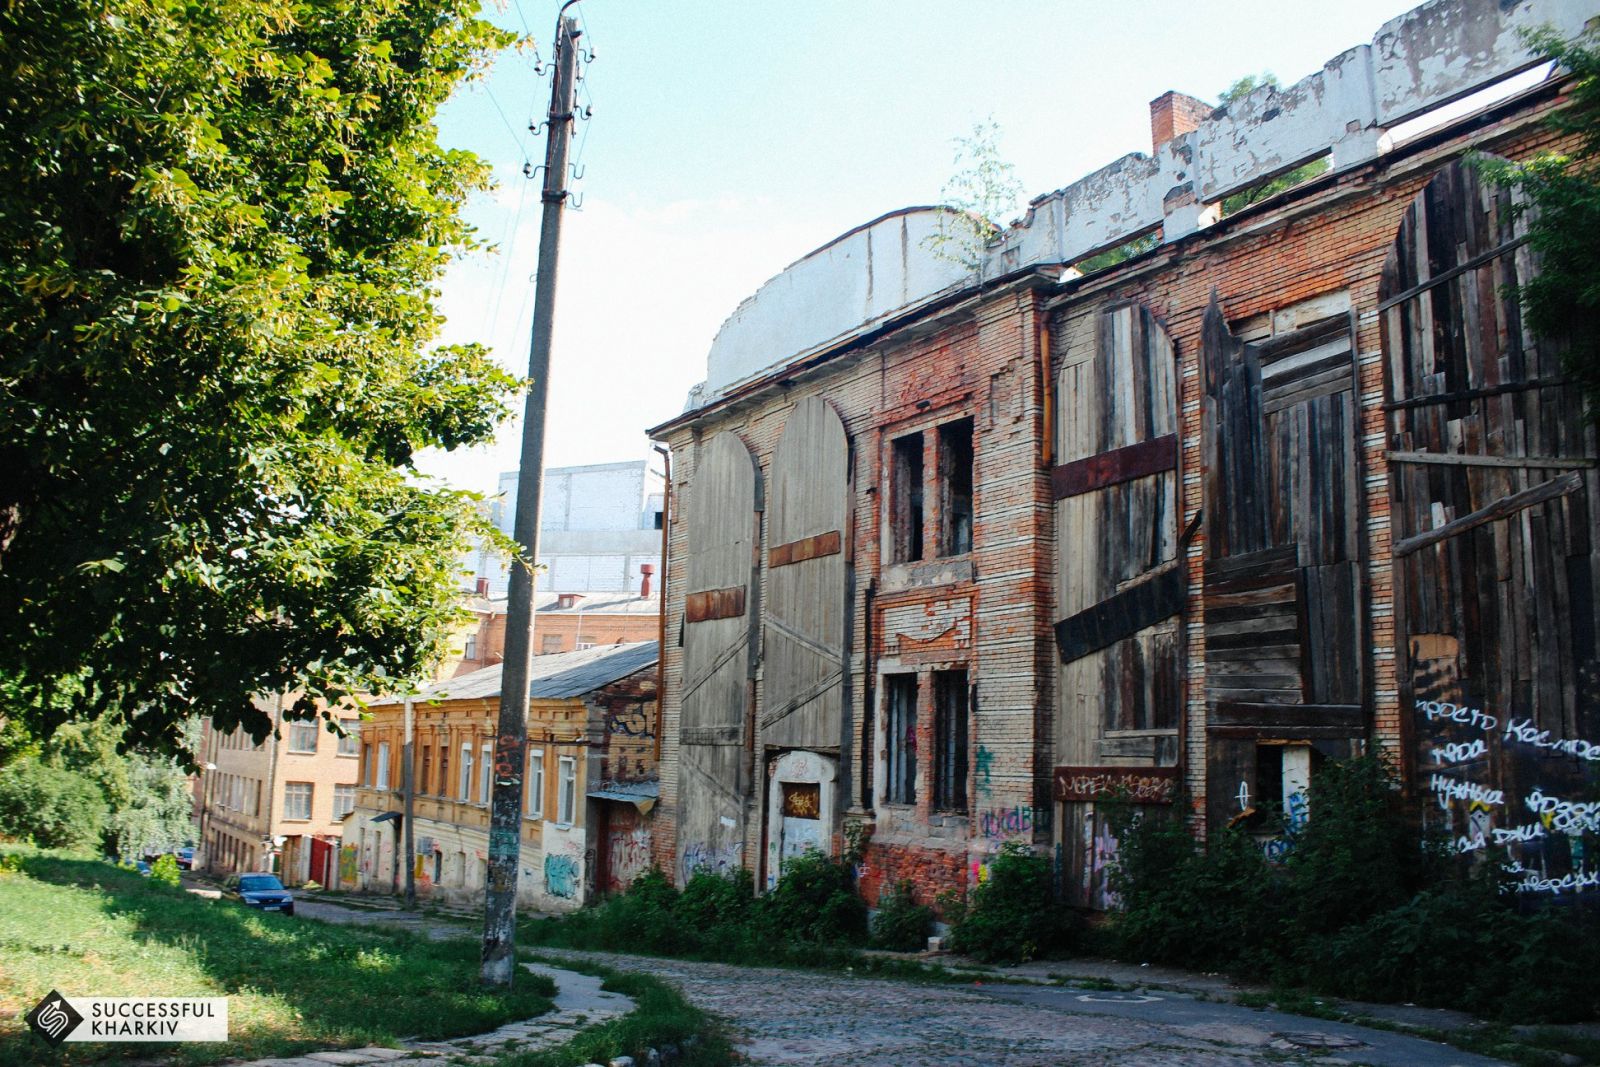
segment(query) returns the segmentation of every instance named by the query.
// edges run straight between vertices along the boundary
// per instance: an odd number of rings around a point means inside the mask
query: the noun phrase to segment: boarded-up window
[[[849,523],[849,446],[842,420],[824,400],[812,396],[801,400],[789,417],[772,458],[764,628],[764,676],[758,720],[762,745],[814,749],[840,746],[843,734],[848,598],[845,547]]]
[[[1384,271],[1379,302],[1386,363],[1391,546],[1394,557],[1397,682],[1416,747],[1412,752],[1425,822],[1463,853],[1482,855],[1501,844],[1524,899],[1569,899],[1595,890],[1581,879],[1595,868],[1588,820],[1550,813],[1594,798],[1593,752],[1600,751],[1600,548],[1594,507],[1600,498],[1595,421],[1584,414],[1581,392],[1563,377],[1561,344],[1529,332],[1514,293],[1538,272],[1537,260],[1526,244],[1526,222],[1507,191],[1483,182],[1473,167],[1454,162],[1440,170],[1406,210]]]
[[[1257,739],[1321,739],[1342,743],[1365,734],[1366,667],[1361,582],[1361,504],[1351,315],[1338,311],[1249,343],[1233,336],[1215,296],[1204,320],[1206,564],[1204,574],[1209,749],[1208,794],[1213,825],[1227,822],[1242,811],[1238,785],[1256,777]]]
[[[935,750],[933,797],[934,808],[957,812],[967,810],[968,751],[968,679],[965,669],[934,672]]]
[[[886,677],[885,695],[887,703],[886,730],[886,798],[889,803],[910,805],[916,802],[917,756],[916,752],[918,681],[916,674],[895,674]]]

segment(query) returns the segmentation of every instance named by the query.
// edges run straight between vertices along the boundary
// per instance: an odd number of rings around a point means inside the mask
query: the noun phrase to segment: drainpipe
[[[404,730],[402,783],[404,792],[403,798],[405,883],[405,904],[408,909],[414,909],[416,905],[415,866],[415,849],[413,819],[414,773],[414,717],[413,698],[407,697],[404,702]]]
[[[267,774],[266,805],[263,836],[264,844],[264,861],[260,869],[271,872],[274,848],[273,815],[277,781],[276,777],[278,753],[282,740],[279,736],[279,727],[282,720],[285,701],[284,694],[280,693],[277,697],[276,707],[272,717],[272,730],[269,736],[272,742],[269,751],[269,761]]]
[[[659,776],[662,750],[662,735],[664,731],[665,661],[669,569],[668,564],[668,553],[671,498],[672,488],[670,451],[660,446],[653,446],[654,450],[662,456],[664,464],[664,487],[662,516],[660,596],[658,638],[657,702],[657,721],[655,729],[654,757],[657,763],[657,772]]]

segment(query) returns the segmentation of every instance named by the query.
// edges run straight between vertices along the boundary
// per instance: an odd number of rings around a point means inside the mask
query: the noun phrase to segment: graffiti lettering
[[[1430,788],[1439,798],[1440,806],[1447,808],[1450,801],[1459,800],[1467,800],[1474,804],[1487,805],[1499,805],[1504,803],[1504,794],[1502,790],[1488,788],[1477,783],[1462,782],[1439,774],[1433,774],[1430,780]]]
[[[1457,853],[1463,853],[1480,850],[1486,847],[1487,843],[1485,836],[1482,831],[1478,831],[1472,835],[1462,835],[1456,839],[1453,847]]]
[[[607,889],[615,891],[625,890],[632,882],[635,877],[649,866],[651,859],[651,835],[647,829],[640,827],[624,833],[612,833],[608,843],[608,858],[606,875]]]
[[[1430,749],[1434,764],[1451,764],[1481,758],[1487,755],[1487,742],[1480,738],[1469,742],[1447,743],[1440,747]]]
[[[1495,845],[1502,845],[1510,843],[1525,843],[1546,837],[1547,833],[1543,824],[1536,822],[1513,827],[1505,828],[1493,828],[1491,831]]]
[[[579,862],[575,857],[563,855],[546,855],[544,869],[546,890],[550,895],[564,899],[573,899],[576,895],[580,877]]]
[[[1566,891],[1579,891],[1600,887],[1600,870],[1591,871],[1581,868],[1557,877],[1542,877],[1536,872],[1526,871],[1516,887],[1518,893],[1537,893],[1546,892],[1558,895]]]
[[[721,846],[715,846],[708,842],[697,842],[685,845],[682,854],[682,871],[686,877],[703,870],[713,874],[722,874],[742,866],[742,843],[733,843]]]
[[[998,808],[981,813],[979,821],[981,833],[987,838],[1002,838],[1031,833],[1036,829],[1047,829],[1050,824],[1050,810],[1019,805],[1008,808]]]
[[[1557,796],[1547,796],[1537,787],[1525,800],[1526,806],[1541,818],[1545,826],[1564,831],[1600,831],[1600,802],[1581,802],[1564,800]]]
[[[655,736],[645,702],[640,702],[624,709],[609,711],[606,717],[606,725],[609,733],[630,737],[649,739]]]
[[[1487,732],[1495,729],[1498,725],[1498,719],[1494,716],[1486,714],[1479,709],[1438,701],[1420,701],[1416,701],[1416,709],[1425,715],[1429,721],[1444,720],[1471,726]]]
[[[1510,720],[1504,733],[1505,739],[1517,741],[1590,761],[1600,761],[1600,746],[1581,739],[1551,738],[1548,730],[1540,731],[1531,720]]]
[[[1054,775],[1055,799],[1065,801],[1090,801],[1107,796],[1121,795],[1135,804],[1171,804],[1177,792],[1177,768],[1056,767]]]

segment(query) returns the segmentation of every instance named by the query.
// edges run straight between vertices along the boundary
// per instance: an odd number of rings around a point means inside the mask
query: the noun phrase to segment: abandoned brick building
[[[1537,268],[1507,196],[1462,161],[1470,151],[1521,159],[1558,143],[1545,120],[1563,105],[1567,82],[1528,53],[1517,30],[1547,23],[1571,37],[1599,11],[1593,2],[1438,0],[1403,15],[1291,88],[1264,87],[1220,110],[1174,93],[1152,103],[1153,153],[1130,155],[1034,203],[971,267],[928,252],[939,209],[899,210],[856,228],[793,264],[733,311],[683,412],[651,431],[671,452],[659,864],[677,874],[742,865],[770,886],[788,854],[864,841],[862,891],[910,878],[923,901],[982,877],[987,856],[1012,839],[1058,856],[1069,897],[1100,907],[1116,843],[1096,815],[1097,798],[1119,789],[1139,804],[1185,804],[1198,833],[1270,804],[1295,815],[1321,760],[1375,748],[1400,760],[1409,790],[1464,851],[1509,842],[1528,893],[1586,891],[1600,876],[1583,851],[1600,809],[1585,803],[1599,749],[1595,427],[1560,378],[1558,351],[1523,329],[1512,290]],[[1327,169],[1285,191],[1225,214],[1227,198],[1319,158]]]

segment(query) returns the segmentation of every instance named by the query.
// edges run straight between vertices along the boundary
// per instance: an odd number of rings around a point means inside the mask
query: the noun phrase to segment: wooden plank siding
[[[764,624],[764,683],[760,725],[762,746],[838,751],[842,741],[846,664],[846,626],[849,615],[846,560],[839,548],[849,517],[850,498],[849,446],[842,421],[827,401],[815,396],[802,399],[790,415],[772,458],[768,541],[776,546],[767,576],[767,597]]]
[[[1207,793],[1209,823],[1221,826],[1236,814],[1240,782],[1253,783],[1256,741],[1289,738],[1357,739],[1366,735],[1366,655],[1363,631],[1361,474],[1356,441],[1354,323],[1349,313],[1331,315],[1250,343],[1233,337],[1215,292],[1203,324],[1203,432],[1206,547],[1204,598],[1208,746],[1212,752]]]
[[[1520,217],[1506,192],[1481,181],[1472,167],[1457,162],[1441,168],[1405,210],[1379,285],[1388,392],[1386,408],[1401,707],[1412,732],[1417,787],[1428,824],[1451,835],[1460,851],[1477,852],[1487,831],[1536,823],[1526,799],[1536,790],[1561,798],[1590,797],[1594,777],[1576,750],[1558,751],[1556,741],[1600,742],[1600,651],[1596,644],[1600,548],[1594,535],[1597,492],[1595,423],[1584,415],[1579,390],[1562,383],[1559,346],[1529,334],[1514,292],[1538,270]],[[1510,859],[1538,879],[1556,879],[1586,865],[1570,834],[1557,829],[1510,845]],[[1504,803],[1472,805],[1466,798],[1434,802],[1434,778],[1501,791]]]
[[[758,512],[762,502],[760,475],[750,451],[735,433],[725,431],[712,436],[702,447],[684,510],[689,529],[686,565],[680,731],[681,808],[678,826],[679,879],[686,879],[701,863],[716,866],[739,862],[743,854],[747,802],[751,786],[749,714],[754,653],[752,624],[757,600],[753,580],[759,546]]]
[[[1179,425],[1174,348],[1161,323],[1141,304],[1121,302],[1088,308],[1054,327],[1059,365],[1052,482],[1056,516],[1055,635],[1059,663],[1054,761],[1062,766],[1152,768],[1177,766],[1182,705],[1180,618],[1187,584],[1178,562]],[[1098,832],[1093,800],[1062,798],[1058,834],[1068,863],[1062,879],[1082,904],[1103,905],[1103,890],[1080,843]]]

